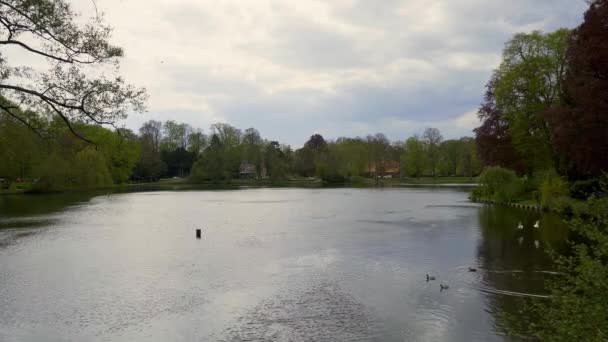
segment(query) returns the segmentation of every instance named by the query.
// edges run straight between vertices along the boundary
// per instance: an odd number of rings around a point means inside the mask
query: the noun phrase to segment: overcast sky
[[[113,41],[127,50],[120,70],[130,82],[147,88],[150,95],[147,113],[132,115],[124,124],[135,130],[146,120],[175,120],[208,130],[209,125],[216,122],[226,122],[243,129],[255,126],[265,138],[300,146],[312,133],[320,133],[329,139],[383,132],[391,139],[403,139],[421,131],[426,127],[438,127],[447,139],[472,134],[471,129],[478,124],[475,114],[491,71],[498,66],[503,45],[515,32],[546,31],[578,25],[587,6],[583,0],[338,0],[332,1],[292,0],[96,0],[98,10],[105,13],[107,22],[115,28]],[[95,12],[90,0],[75,0],[77,10],[85,17]]]

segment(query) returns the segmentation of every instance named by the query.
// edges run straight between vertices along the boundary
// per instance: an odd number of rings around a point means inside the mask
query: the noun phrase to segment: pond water
[[[84,194],[0,196],[0,341],[438,341],[509,341],[502,331],[501,313],[518,314],[519,297],[544,295],[543,282],[555,276],[545,249],[562,245],[567,231],[559,218],[511,208],[478,205],[467,201],[468,190],[453,188],[416,188],[380,189],[255,189],[216,191],[165,191],[94,195]],[[195,228],[202,228],[202,239],[195,239]],[[437,278],[427,283],[426,273]],[[539,219],[540,229],[532,228]],[[441,292],[440,284],[450,286]]]

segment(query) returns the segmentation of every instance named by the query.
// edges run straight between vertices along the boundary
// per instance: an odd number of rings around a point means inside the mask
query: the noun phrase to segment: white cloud
[[[552,30],[562,26],[574,26],[580,22],[586,5],[583,1],[560,0],[514,1],[488,0],[451,1],[447,0],[337,0],[333,1],[315,0],[96,0],[97,5],[114,29],[114,42],[127,49],[121,71],[129,81],[148,88],[150,95],[149,114],[132,116],[125,123],[134,130],[146,119],[185,121],[204,128],[215,121],[226,121],[243,128],[254,126],[269,138],[299,145],[316,130],[334,137],[365,134],[381,131],[396,139],[401,139],[428,126],[439,127],[447,138],[468,134],[476,124],[474,110],[481,100],[484,85],[500,59],[502,46],[513,33],[535,29]],[[94,12],[90,1],[74,1],[77,10],[90,17]]]

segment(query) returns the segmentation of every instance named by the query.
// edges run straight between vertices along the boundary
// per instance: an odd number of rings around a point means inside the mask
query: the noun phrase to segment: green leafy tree
[[[76,153],[71,163],[68,175],[70,182],[71,180],[70,188],[87,189],[92,189],[112,186],[112,177],[107,167],[107,163],[103,154],[91,147],[87,147]]]
[[[136,135],[132,131],[125,129],[121,129],[117,131],[112,131],[100,126],[84,125],[82,126],[78,125],[78,130],[86,137],[96,142],[97,146],[97,150],[103,154],[112,179],[114,184],[126,183],[130,178],[137,162],[140,158],[141,151],[141,147]]]
[[[217,134],[213,134],[210,139],[209,147],[206,149],[201,158],[196,161],[193,166],[191,175],[191,179],[195,181],[205,181],[209,180],[214,181],[219,181],[230,180],[232,177],[232,169],[230,165],[229,157],[226,153],[226,148],[222,143],[219,136]]]
[[[313,134],[301,149],[297,150],[295,156],[295,167],[297,172],[301,175],[309,177],[312,176],[322,176],[325,174],[327,153],[327,143],[321,134]]]
[[[463,142],[459,140],[446,140],[439,145],[439,167],[438,167],[440,175],[449,176],[453,176],[457,175],[459,163],[464,153],[465,148]]]
[[[199,129],[193,129],[193,131],[189,134],[188,139],[188,146],[187,150],[193,154],[197,159],[207,146],[208,142],[207,136]]]
[[[481,172],[482,168],[482,163],[478,155],[477,149],[477,145],[474,139],[465,137],[460,139],[461,143],[461,152],[459,158],[458,165],[456,170],[456,174],[460,176],[472,177],[477,175]]]
[[[289,171],[288,167],[289,165],[287,157],[284,152],[280,145],[277,141],[272,141],[265,147],[265,155],[264,160],[266,165],[266,169],[270,178],[274,180],[285,179],[287,176]]]
[[[186,149],[188,145],[188,138],[192,130],[191,126],[187,124],[183,123],[178,123],[172,120],[167,120],[163,125],[163,137],[160,144],[161,151],[167,151],[171,152],[176,150],[180,148],[182,149]]]
[[[225,123],[218,123],[211,125],[211,131],[217,136],[225,154],[224,167],[232,174],[238,173],[241,161],[243,145],[241,143],[242,133],[240,129]]]
[[[60,119],[70,132],[84,140],[89,140],[77,132],[73,125],[77,121],[94,124],[107,124],[111,125],[124,118],[132,111],[143,111],[146,94],[144,90],[128,85],[117,73],[119,60],[124,54],[122,49],[110,43],[111,28],[102,21],[103,16],[98,16],[83,25],[66,0],[37,0],[33,1],[13,0],[2,0],[0,4],[0,45],[3,49],[10,48],[19,49],[30,56],[21,61],[32,60],[36,57],[46,62],[47,71],[25,65],[20,65],[18,60],[11,62],[10,54],[2,53],[0,60],[0,95],[16,103],[20,103],[22,110],[48,114]],[[41,136],[50,134],[43,127],[32,121],[16,106],[0,103],[0,108]]]
[[[438,164],[440,160],[440,145],[443,140],[443,137],[440,132],[437,128],[426,128],[423,134],[422,138],[425,143],[428,166],[430,169],[432,176],[435,177],[436,176]]]
[[[152,136],[146,134],[139,137],[140,153],[140,157],[135,166],[132,178],[138,181],[147,181],[149,182],[158,180],[166,171],[166,164],[162,161],[160,152],[156,147]]]
[[[562,100],[563,94],[562,84],[566,71],[566,53],[570,30],[561,29],[554,32],[545,34],[537,31],[529,34],[517,34],[507,43],[503,53],[503,60],[496,73],[495,97],[497,106],[509,123],[510,128],[509,132],[514,146],[527,162],[529,168],[528,173],[533,171],[556,167],[557,161],[552,149],[551,134],[551,127],[543,116],[543,112],[552,106],[559,104]]]
[[[0,113],[0,177],[5,177],[11,181],[17,178],[30,178],[34,175],[32,173],[36,166],[44,155],[43,150],[43,141],[37,137],[34,133],[11,116],[4,113]]]
[[[381,173],[385,171],[385,162],[390,159],[390,143],[388,139],[385,135],[381,133],[376,133],[378,134],[368,136],[367,139],[368,160],[371,162],[369,166],[371,169],[372,163],[377,173]]]
[[[421,177],[427,165],[427,160],[425,152],[424,144],[417,136],[413,136],[406,140],[403,154],[401,158],[402,162],[401,164],[405,174],[411,177]]]
[[[242,159],[247,162],[255,165],[257,175],[259,178],[262,174],[262,169],[264,161],[263,155],[264,143],[258,131],[254,128],[247,128],[242,137],[243,151],[243,155]]]

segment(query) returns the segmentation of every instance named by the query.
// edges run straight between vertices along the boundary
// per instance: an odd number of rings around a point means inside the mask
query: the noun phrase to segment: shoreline
[[[199,182],[193,182],[186,178],[172,179],[162,179],[156,182],[119,184],[107,187],[95,188],[70,189],[51,191],[33,191],[30,189],[22,189],[0,190],[0,196],[7,195],[45,194],[60,193],[69,193],[95,191],[117,191],[131,189],[135,190],[139,188],[145,191],[157,189],[162,190],[179,190],[180,188],[197,187],[213,189],[226,188],[264,187],[277,188],[293,187],[298,188],[333,188],[337,187],[358,188],[411,187],[475,187],[479,185],[475,178],[463,177],[439,177],[435,178],[420,178],[416,179],[406,178],[385,179],[377,180],[370,178],[364,178],[354,182],[345,182],[339,183],[325,182],[318,178],[277,180],[263,179],[258,180],[254,179],[234,179],[227,181],[215,182],[211,181]]]

